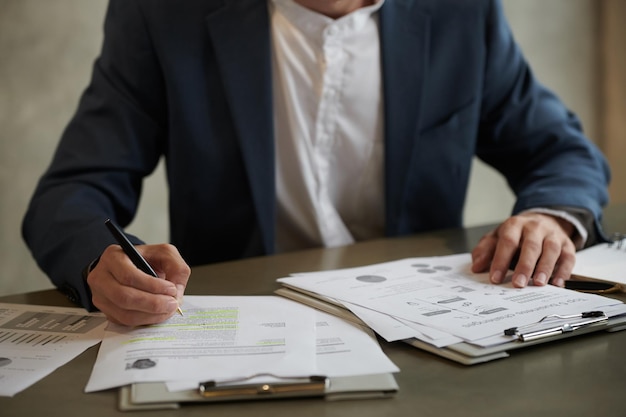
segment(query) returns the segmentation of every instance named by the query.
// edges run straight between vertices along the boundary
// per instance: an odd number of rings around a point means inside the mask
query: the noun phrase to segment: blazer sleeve
[[[499,1],[491,1],[485,34],[487,49],[479,135],[476,152],[478,157],[504,174],[517,199],[513,212],[517,213],[530,208],[559,206],[588,211],[594,218],[592,235],[602,236],[600,224],[602,208],[608,201],[607,186],[610,179],[609,167],[604,157],[596,146],[584,135],[579,121],[554,94],[536,80],[513,37]]]
[[[51,163],[38,184],[24,218],[22,226],[23,236],[38,264],[56,286],[75,302],[89,309],[93,309],[88,287],[80,272],[103,252],[105,247],[114,242],[103,224],[106,219],[111,218],[124,227],[132,220],[137,208],[143,178],[154,170],[162,153],[166,114],[162,78],[137,1],[112,0],[107,11],[102,51],[93,68],[92,80],[82,96],[75,115],[64,132]],[[135,244],[142,242],[135,237],[131,237]]]

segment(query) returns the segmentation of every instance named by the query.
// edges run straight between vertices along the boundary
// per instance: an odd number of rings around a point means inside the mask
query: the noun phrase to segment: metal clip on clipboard
[[[205,382],[190,390],[170,391],[165,382],[147,382],[130,384],[120,388],[119,403],[120,410],[139,410],[176,409],[185,403],[206,403],[252,400],[270,400],[286,398],[307,398],[318,397],[327,400],[335,400],[381,398],[390,398],[399,390],[393,375],[389,373],[381,374],[338,377],[311,376],[307,377],[279,377],[272,374],[264,373],[220,382],[211,381]]]
[[[312,376],[304,378],[291,378],[286,382],[269,383],[265,382],[254,383],[218,385],[215,381],[208,381],[199,384],[198,392],[204,398],[217,400],[221,398],[236,399],[248,399],[252,398],[259,399],[265,396],[269,398],[276,396],[281,398],[288,397],[311,397],[324,396],[330,384],[330,380],[324,376]]]
[[[519,341],[526,342],[551,337],[572,332],[578,329],[603,322],[608,322],[608,318],[604,312],[600,311],[590,311],[572,315],[549,315],[544,317],[536,323],[520,327],[516,327],[504,330],[504,334],[510,336],[517,336]],[[533,330],[524,332],[522,329],[526,329],[540,325],[549,320],[566,320],[578,318],[585,319],[577,322],[568,322],[542,328],[537,330]]]

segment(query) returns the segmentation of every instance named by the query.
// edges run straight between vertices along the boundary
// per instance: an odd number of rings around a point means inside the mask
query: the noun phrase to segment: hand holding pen
[[[130,258],[134,265],[142,271],[156,278],[159,278],[157,274],[131,243],[123,232],[109,219],[106,219],[105,224],[109,229],[111,233],[127,256]],[[177,312],[181,315],[183,315],[182,311],[178,305],[177,307]]]
[[[103,252],[97,265],[88,276],[87,280],[91,290],[93,303],[113,322],[125,325],[133,326],[158,323],[164,321],[177,311],[182,314],[178,303],[182,298],[190,273],[190,268],[184,261],[174,246],[167,244],[133,246],[120,229],[108,219],[106,225],[114,236],[119,245],[111,245]]]

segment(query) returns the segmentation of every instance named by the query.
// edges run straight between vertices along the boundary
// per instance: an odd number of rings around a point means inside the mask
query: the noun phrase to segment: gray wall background
[[[36,265],[21,238],[20,224],[31,194],[39,177],[48,164],[61,133],[76,107],[79,96],[90,78],[91,67],[100,47],[106,0],[0,0],[0,295],[51,288],[49,281]],[[595,0],[503,0],[516,37],[539,78],[559,94],[566,104],[580,115],[589,137],[596,138],[599,132],[598,113],[599,105],[598,22]],[[513,204],[513,197],[502,179],[478,161],[474,167],[464,223],[469,226],[500,221],[507,217]],[[167,241],[167,228],[164,174],[161,167],[148,179],[137,219],[128,229],[150,242]]]

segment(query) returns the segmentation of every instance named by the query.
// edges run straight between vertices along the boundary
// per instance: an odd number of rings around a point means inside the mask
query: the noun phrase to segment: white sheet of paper
[[[372,329],[387,341],[390,342],[411,338],[416,336],[416,331],[410,327],[393,317],[386,314],[363,307],[352,303],[344,302],[343,305]]]
[[[414,338],[439,348],[448,346],[465,341],[463,339],[446,332],[424,325],[398,318],[399,321],[404,323],[409,327],[413,328],[417,332]]]
[[[457,255],[423,258],[412,258],[361,267],[299,274],[277,280],[291,286],[301,288],[346,302],[352,303],[396,317],[434,328],[469,341],[476,340],[499,334],[506,328],[532,323],[549,313],[571,314],[600,309],[605,306],[622,302],[591,294],[585,294],[548,285],[541,287],[529,286],[522,289],[514,288],[509,281],[496,286],[489,282],[487,274],[475,274],[470,271],[471,259],[470,253]]]
[[[576,253],[576,263],[572,273],[584,277],[598,279],[626,285],[626,238],[618,242],[598,244],[582,250]]]
[[[342,304],[357,316],[373,330],[389,342],[415,338],[430,344],[436,347],[443,347],[464,341],[460,338],[449,334],[440,330],[396,317],[391,316],[383,313],[354,304],[346,302]]]
[[[107,321],[101,313],[87,313],[82,309],[0,303],[0,395],[11,397],[43,378],[87,349],[101,341]]]
[[[274,296],[185,296],[184,317],[175,316],[162,324],[137,328],[129,328],[111,325],[106,330],[98,356],[86,388],[86,393],[139,382],[173,381],[178,380],[216,381],[247,378],[257,374],[270,373],[283,377],[298,377],[311,375],[316,369],[315,348],[315,314],[313,309],[283,298]]]
[[[355,376],[399,372],[398,367],[385,355],[373,334],[362,327],[332,315],[318,310],[313,310],[316,315],[316,353],[317,369],[312,375],[320,375],[330,377]],[[167,386],[170,391],[176,391],[196,389],[201,380],[190,380],[186,381],[167,381]],[[263,376],[245,381],[247,383],[262,383],[285,382],[268,376]]]
[[[398,372],[399,368],[384,354],[375,337],[371,334],[365,331],[362,327],[324,312],[316,311],[317,318],[316,329],[317,372],[321,375],[332,377],[352,376]]]

